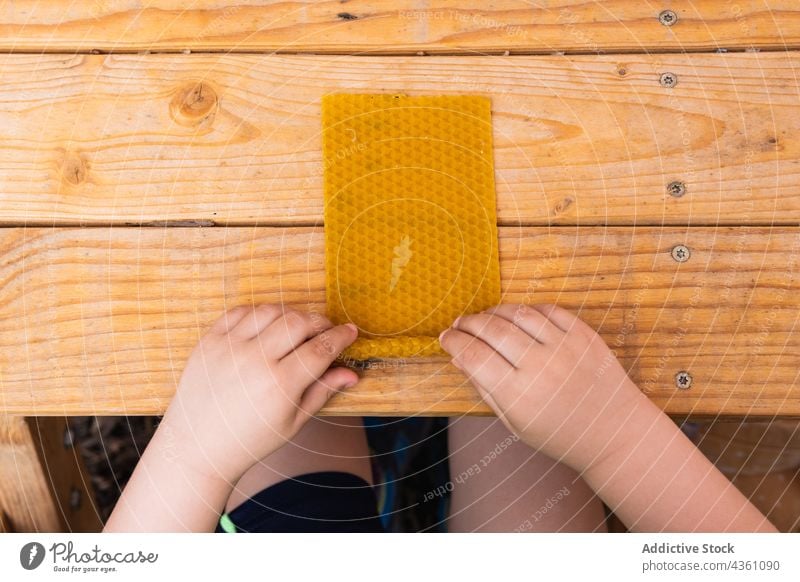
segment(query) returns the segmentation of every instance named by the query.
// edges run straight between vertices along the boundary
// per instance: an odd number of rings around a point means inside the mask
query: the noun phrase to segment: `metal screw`
[[[75,435],[71,428],[68,426],[64,429],[62,445],[65,449],[69,449],[73,447],[75,443]]]
[[[686,187],[685,183],[678,181],[673,181],[667,186],[667,190],[668,194],[674,197],[678,198],[683,196],[686,192]]]
[[[673,73],[667,72],[660,75],[660,84],[667,88],[672,88],[676,86],[678,81],[677,76]]]
[[[77,510],[81,507],[82,499],[82,494],[80,490],[75,487],[72,487],[69,500],[70,506],[72,510]]]
[[[674,11],[670,10],[664,10],[659,14],[658,18],[660,23],[665,26],[671,26],[676,23],[678,19],[677,15]]]
[[[679,371],[675,376],[675,383],[678,389],[688,389],[691,387],[693,380],[692,376],[686,371]]]
[[[688,261],[691,256],[691,251],[687,246],[683,245],[677,245],[672,249],[671,254],[672,258],[677,262],[682,263]]]

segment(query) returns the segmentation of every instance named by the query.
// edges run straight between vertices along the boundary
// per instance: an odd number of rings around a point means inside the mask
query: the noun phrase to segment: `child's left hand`
[[[174,446],[172,453],[201,473],[235,482],[250,466],[276,450],[295,435],[311,416],[317,413],[336,391],[354,385],[359,379],[355,372],[345,368],[329,368],[339,353],[357,339],[357,328],[351,324],[335,326],[323,315],[304,313],[279,305],[261,305],[256,307],[238,307],[224,314],[200,341],[188,360],[175,396],[166,413],[159,430]]]

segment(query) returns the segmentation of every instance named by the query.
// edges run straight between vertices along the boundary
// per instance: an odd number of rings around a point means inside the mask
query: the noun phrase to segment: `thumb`
[[[359,378],[357,374],[352,370],[342,367],[333,367],[325,371],[322,376],[315,381],[306,389],[301,398],[299,404],[301,415],[307,418],[315,415],[327,402],[333,395],[339,391],[352,386],[358,382]]]

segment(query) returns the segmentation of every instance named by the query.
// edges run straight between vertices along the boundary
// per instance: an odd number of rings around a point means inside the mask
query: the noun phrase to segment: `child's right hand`
[[[510,429],[529,445],[581,471],[588,469],[615,451],[625,439],[619,438],[618,431],[637,407],[651,407],[649,401],[629,378],[606,344],[591,328],[568,311],[552,305],[506,305],[497,306],[480,313],[462,316],[440,336],[441,346],[453,357],[452,362],[468,376],[483,398]]]
[[[576,469],[613,512],[633,531],[775,531],[774,527],[709,461],[656,405],[631,381],[606,344],[590,327],[568,312],[553,305],[501,305],[477,314],[463,316],[441,335],[442,347],[453,356],[453,363],[462,369],[503,422],[527,444]]]

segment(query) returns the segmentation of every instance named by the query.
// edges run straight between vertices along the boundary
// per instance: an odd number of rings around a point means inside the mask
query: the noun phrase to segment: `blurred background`
[[[782,420],[770,422],[685,422],[680,426],[712,462],[783,532],[800,532],[800,422]],[[365,418],[365,424],[374,459],[373,466],[384,524],[389,531],[445,531],[442,520],[447,514],[448,500],[445,496],[433,503],[421,503],[424,492],[433,490],[449,481],[447,457],[447,420],[442,418]],[[62,446],[66,449],[73,448],[75,463],[84,462],[85,484],[84,493],[65,496],[68,503],[79,506],[68,509],[95,512],[102,523],[108,517],[159,422],[159,417],[70,417],[66,421]],[[609,512],[609,530],[617,532],[625,531],[624,525]]]

